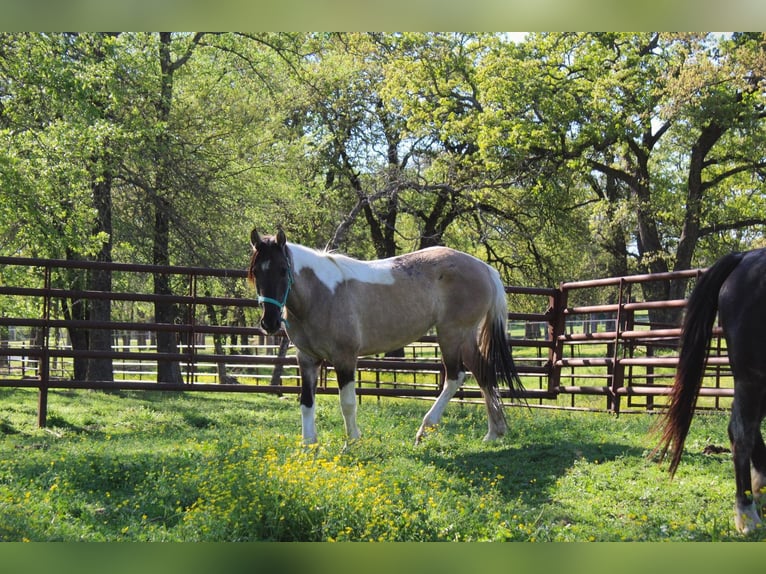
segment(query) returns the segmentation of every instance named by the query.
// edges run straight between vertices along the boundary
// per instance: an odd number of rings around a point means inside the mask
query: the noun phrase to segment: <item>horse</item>
[[[418,339],[435,327],[443,361],[443,384],[440,394],[425,416],[415,438],[416,445],[439,422],[446,407],[470,371],[477,379],[485,402],[488,420],[487,442],[505,435],[507,425],[499,392],[500,382],[507,384],[513,397],[521,397],[524,390],[513,360],[506,331],[507,307],[504,288],[498,272],[494,268],[471,255],[442,246],[432,247],[387,259],[361,261],[336,253],[316,250],[288,242],[282,228],[273,236],[261,236],[254,227],[250,236],[252,251],[247,280],[257,290],[262,309],[261,327],[269,334],[275,334],[283,325],[289,338],[296,348],[301,381],[300,399],[303,443],[309,445],[318,442],[315,418],[315,394],[319,368],[324,360],[334,367],[338,380],[340,406],[348,439],[355,440],[362,437],[356,421],[355,373],[358,357],[390,352]]]
[[[766,351],[764,347],[763,328],[766,323],[766,248],[751,251],[732,253],[722,257],[703,273],[689,297],[682,327],[679,358],[668,409],[656,428],[662,435],[655,452],[661,462],[671,451],[670,470],[671,478],[678,468],[684,443],[691,423],[707,357],[716,313],[726,340],[730,365],[734,379],[734,395],[728,428],[735,473],[735,524],[739,532],[747,533],[762,524],[759,515],[760,497],[766,489],[766,449],[760,426],[766,412]]]

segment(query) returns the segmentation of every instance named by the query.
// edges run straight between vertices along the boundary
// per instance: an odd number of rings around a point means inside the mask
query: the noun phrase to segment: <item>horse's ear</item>
[[[256,228],[253,228],[251,231],[250,238],[250,242],[253,249],[256,249],[258,245],[259,245],[263,242],[262,241],[258,232]]]
[[[286,242],[286,236],[283,230],[284,229],[279,228],[276,238],[277,242],[278,245],[283,248],[285,246]]]

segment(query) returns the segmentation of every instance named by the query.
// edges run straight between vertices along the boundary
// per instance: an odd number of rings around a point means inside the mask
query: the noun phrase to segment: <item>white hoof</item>
[[[744,534],[748,534],[760,526],[761,526],[762,522],[758,514],[757,508],[754,502],[741,509],[738,504],[735,507],[735,525],[738,531]]]
[[[419,445],[425,436],[436,428],[436,425],[428,424],[428,425],[424,422],[416,434],[415,441],[415,445]]]

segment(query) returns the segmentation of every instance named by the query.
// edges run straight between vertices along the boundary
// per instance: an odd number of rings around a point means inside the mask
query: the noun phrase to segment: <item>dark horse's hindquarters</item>
[[[766,447],[759,427],[766,412],[766,349],[764,345],[763,329],[766,324],[766,248],[744,253],[734,253],[721,258],[703,274],[689,298],[683,328],[678,368],[668,411],[663,421],[662,436],[658,451],[661,457],[672,451],[670,470],[674,474],[680,461],[684,442],[690,426],[705,367],[716,312],[726,340],[735,386],[729,429],[735,471],[736,491],[735,522],[739,531],[748,532],[761,523],[756,503],[766,482]]]

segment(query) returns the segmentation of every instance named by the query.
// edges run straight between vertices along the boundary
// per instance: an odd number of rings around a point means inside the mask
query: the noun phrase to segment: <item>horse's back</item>
[[[766,324],[766,249],[758,249],[745,254],[740,263],[732,272],[723,284],[719,293],[718,303],[719,309],[719,319],[725,335],[730,358],[733,367],[741,372],[747,368],[766,378],[766,354],[763,347],[763,329]]]
[[[388,266],[394,279],[392,284],[363,284],[353,281],[346,288],[338,287],[339,305],[348,305],[348,318],[354,316],[361,354],[391,351],[417,339],[435,327],[439,333],[453,329],[467,332],[475,328],[493,305],[500,280],[493,277],[494,269],[468,254],[446,247],[432,247],[373,263],[379,268]]]
[[[400,256],[393,260],[394,275],[404,292],[422,291],[423,295],[439,303],[438,311],[443,315],[455,316],[464,314],[472,317],[487,310],[485,307],[493,305],[498,289],[502,287],[498,274],[493,268],[475,257],[463,252],[446,247],[432,247]]]
[[[439,331],[459,330],[466,333],[475,328],[491,309],[497,308],[499,300],[505,301],[502,283],[496,270],[472,255],[446,247],[432,247],[386,259],[362,261],[292,245],[296,288],[311,294],[303,309],[289,317],[291,326],[288,331],[296,346],[313,355],[329,359],[340,353],[365,355],[391,351],[418,339],[434,327]]]

